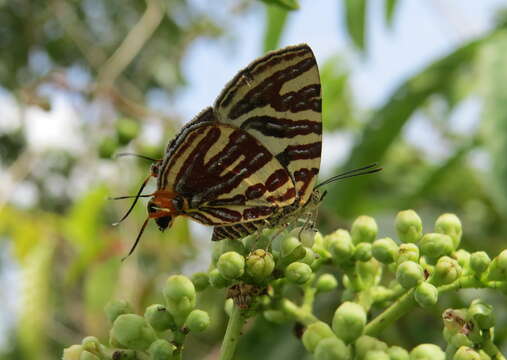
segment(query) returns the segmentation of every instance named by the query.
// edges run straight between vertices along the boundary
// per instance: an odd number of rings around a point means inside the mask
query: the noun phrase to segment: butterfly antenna
[[[345,172],[332,177],[315,186],[315,188],[317,188],[328,184],[335,181],[341,180],[352,177],[370,174],[378,172],[382,170],[382,168],[377,168],[377,163],[374,163],[363,167],[351,170]]]
[[[153,161],[154,162],[159,161],[159,159],[155,159],[144,155],[133,153],[119,153],[114,156],[115,159],[121,157],[128,156],[132,156],[140,158],[147,160]]]
[[[111,197],[106,198],[109,200],[119,200],[126,199],[137,198],[137,197],[141,198],[150,197],[154,195],[152,194],[144,194],[140,195],[129,195],[127,196]]]
[[[142,197],[151,196],[149,195],[141,195],[142,192],[147,183],[151,177],[151,175],[150,174],[143,182],[138,192],[134,198],[135,198],[132,204],[128,210],[122,218],[118,221],[111,225],[116,226],[126,219],[129,215],[135,206],[139,198]],[[119,197],[122,198],[129,198],[127,197]]]
[[[150,218],[148,217],[147,217],[143,224],[139,233],[133,245],[127,255],[121,259],[122,262],[128,258],[134,251],[137,246],[144,231],[147,225]]]

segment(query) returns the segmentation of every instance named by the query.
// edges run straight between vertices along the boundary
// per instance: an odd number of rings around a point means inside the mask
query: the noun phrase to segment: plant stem
[[[239,340],[241,329],[243,325],[245,320],[242,316],[242,311],[238,306],[234,305],[231,316],[230,316],[224,338],[221,347],[219,360],[229,360],[233,359],[234,354],[238,340]]]

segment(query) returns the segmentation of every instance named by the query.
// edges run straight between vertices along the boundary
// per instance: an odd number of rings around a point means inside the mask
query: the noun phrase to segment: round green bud
[[[99,357],[91,352],[87,351],[83,351],[80,356],[79,360],[100,360]]]
[[[272,254],[262,249],[257,249],[248,256],[246,262],[246,270],[249,275],[257,281],[262,281],[268,278],[272,273],[275,267],[275,263]]]
[[[125,348],[143,351],[147,349],[156,339],[155,331],[151,328],[144,318],[135,314],[122,314],[114,322],[110,332],[110,337],[115,341],[111,341],[120,345]]]
[[[301,242],[303,246],[311,248],[313,246],[316,234],[316,230],[311,228],[306,228],[299,234],[300,229],[299,231],[298,229],[298,234]]]
[[[462,272],[462,268],[460,266],[457,261],[447,256],[442,256],[437,262],[434,268],[433,273],[431,277],[431,282],[437,286],[449,284],[453,282],[458,279]]]
[[[300,262],[305,263],[310,266],[312,265],[316,258],[316,256],[314,252],[310,248],[304,247],[305,252],[305,256],[299,260]]]
[[[367,352],[363,360],[390,360],[390,356],[384,351],[380,350],[371,350]]]
[[[350,349],[339,339],[335,337],[331,337],[323,339],[319,342],[315,349],[314,358],[316,360],[347,360],[351,359]]]
[[[377,235],[378,229],[377,223],[374,218],[367,216],[362,216],[358,217],[353,223],[351,228],[351,232],[353,243],[356,244],[363,242],[372,243],[375,239]]]
[[[173,275],[168,278],[163,289],[163,294],[167,305],[167,309],[174,318],[177,325],[182,325],[186,317],[195,306],[196,296],[195,288],[191,280],[185,276],[181,275]]]
[[[111,158],[116,151],[119,146],[117,139],[113,137],[105,137],[100,143],[98,148],[99,156],[100,158],[107,159],[111,159]]]
[[[409,354],[407,350],[398,346],[392,346],[387,350],[387,354],[389,355],[390,360],[409,360]]]
[[[395,220],[395,225],[398,236],[400,241],[404,243],[415,243],[419,241],[422,236],[422,232],[423,228],[422,221],[418,215],[414,210],[405,210],[398,213]]]
[[[282,257],[285,257],[289,255],[298,247],[302,245],[298,238],[293,236],[288,236],[284,238],[283,238],[281,242],[280,248]]]
[[[164,305],[154,304],[147,307],[145,311],[144,316],[147,321],[154,330],[161,332],[170,329],[176,328],[176,324],[174,318],[169,312]]]
[[[343,263],[349,261],[352,257],[354,253],[354,246],[350,234],[345,230],[340,229],[325,237],[325,239],[327,248],[333,257],[335,261],[339,263]]]
[[[374,350],[386,351],[388,348],[387,344],[371,336],[363,335],[358,338],[355,343],[356,347],[356,359],[364,359],[366,355],[369,351],[376,351]]]
[[[222,276],[219,270],[215,268],[209,272],[209,281],[211,286],[218,289],[224,288],[228,286],[230,282]]]
[[[277,324],[281,324],[285,323],[290,320],[289,319],[286,314],[282,311],[278,310],[267,310],[263,312],[264,318],[269,321]]]
[[[236,252],[242,255],[246,255],[248,252],[242,242],[236,240],[224,239],[224,240],[213,243],[212,250],[212,264],[216,264],[218,260],[221,255],[227,252],[232,251]]]
[[[325,323],[321,321],[317,321],[317,322],[310,324],[303,334],[302,339],[303,344],[306,349],[311,353],[313,353],[319,342],[326,338],[336,338],[333,332],[329,326]]]
[[[467,346],[460,346],[454,355],[453,360],[482,360],[481,355],[472,348]]]
[[[133,311],[129,303],[125,300],[111,300],[106,304],[105,309],[106,316],[110,322],[111,324],[115,321],[117,317],[123,314],[126,314],[134,312]]]
[[[468,268],[469,266],[471,256],[469,252],[463,249],[458,249],[458,250],[453,253],[455,254],[452,254],[452,257],[457,260],[458,264],[463,268]]]
[[[230,251],[225,253],[220,256],[217,263],[217,267],[221,275],[226,279],[232,280],[240,277],[243,275],[245,266],[245,258],[241,255],[234,251]]]
[[[368,262],[356,262],[356,271],[361,279],[362,284],[364,288],[370,287],[376,285],[380,282],[381,278],[382,270],[382,265],[375,258],[371,258]]]
[[[497,281],[505,281],[507,278],[507,250],[503,250],[498,256],[494,258],[489,267],[488,280]]]
[[[318,278],[316,282],[315,287],[319,292],[327,292],[335,289],[338,285],[336,278],[331,274],[326,273],[324,274],[323,274]]]
[[[438,289],[433,285],[426,282],[422,282],[415,288],[414,297],[419,306],[423,307],[428,307],[432,306],[436,304],[438,300]]]
[[[122,145],[126,145],[139,134],[140,128],[141,128],[139,122],[130,118],[121,118],[116,122],[116,127],[118,142]]]
[[[366,324],[367,317],[366,312],[362,306],[353,302],[344,302],[335,311],[332,322],[332,326],[334,333],[346,343],[349,344],[355,341],[362,333]]]
[[[458,248],[461,240],[462,234],[462,226],[460,221],[458,217],[454,214],[447,213],[442,215],[436,220],[435,227],[435,231],[446,235],[450,236],[453,242],[454,250]]]
[[[148,350],[150,356],[150,360],[167,360],[172,359],[173,354],[176,349],[176,346],[170,343],[164,339],[158,339],[151,344]]]
[[[210,285],[209,282],[209,277],[207,273],[203,272],[197,272],[192,275],[191,280],[194,285],[195,289],[199,292],[204,290]]]
[[[208,313],[202,310],[195,309],[188,316],[185,322],[185,326],[192,332],[201,332],[207,329],[210,323],[210,319]]]
[[[460,332],[458,332],[451,336],[450,339],[449,344],[450,344],[456,348],[454,349],[456,349],[462,346],[473,346],[473,342],[464,334]]]
[[[438,345],[430,344],[422,344],[415,347],[410,353],[410,360],[445,360],[445,354]]]
[[[100,353],[101,351],[101,345],[99,341],[96,337],[92,336],[88,336],[83,339],[81,343],[83,350],[93,353]]]
[[[485,303],[479,299],[473,301],[468,310],[468,314],[473,320],[477,326],[481,329],[487,329],[492,328],[495,324],[495,318],[493,312],[493,307],[490,305]]]
[[[400,264],[405,261],[409,261],[418,262],[419,258],[419,247],[416,245],[412,243],[404,243],[400,245],[399,246],[398,255],[397,259],[397,263]]]
[[[453,241],[451,237],[447,235],[443,234],[435,233],[429,233],[424,235],[420,241],[419,245],[422,255],[426,256],[431,259],[435,259],[440,257],[444,255],[449,255],[453,252],[454,248]]]
[[[413,261],[405,261],[399,265],[396,271],[396,278],[399,283],[406,289],[410,289],[416,286],[424,280],[424,271],[422,267],[417,263]]]
[[[355,250],[354,254],[354,258],[359,261],[368,261],[371,259],[372,255],[372,244],[370,243],[360,242],[362,243],[357,244]]]
[[[69,347],[64,349],[63,354],[62,360],[79,360],[82,353],[84,351],[81,345],[73,345]]]
[[[294,262],[287,266],[285,271],[285,275],[287,279],[291,282],[301,285],[305,283],[311,278],[312,272],[311,268],[307,264],[299,262]]]
[[[491,260],[487,253],[483,251],[479,251],[471,254],[470,261],[470,267],[473,272],[478,275],[479,275],[485,272],[488,268],[491,262]]]
[[[399,251],[398,246],[391,238],[385,238],[379,239],[374,241],[372,247],[372,255],[380,262],[385,264],[389,264],[393,263],[396,259]]]

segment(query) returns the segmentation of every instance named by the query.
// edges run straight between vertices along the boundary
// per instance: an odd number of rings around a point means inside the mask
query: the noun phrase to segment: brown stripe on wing
[[[259,229],[262,229],[267,224],[263,221],[254,221],[252,222],[232,225],[230,226],[215,226],[213,232],[212,241],[217,241],[225,239],[236,240],[245,237],[254,233]]]
[[[313,143],[298,145],[287,146],[283,152],[279,153],[276,157],[282,165],[287,166],[292,162],[296,160],[313,159],[320,158],[321,154],[321,141]]]
[[[286,118],[278,118],[266,115],[264,116],[254,116],[245,121],[241,125],[241,129],[248,130],[255,130],[268,137],[285,138],[292,138],[299,135],[315,134],[320,135],[322,134],[322,124],[318,122],[306,120],[293,120]]]

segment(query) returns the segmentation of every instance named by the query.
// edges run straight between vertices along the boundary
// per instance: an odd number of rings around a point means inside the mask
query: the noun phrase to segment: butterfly
[[[161,231],[171,226],[175,217],[184,216],[205,225],[214,226],[212,241],[241,238],[269,227],[289,224],[304,214],[313,212],[323,198],[315,186],[320,167],[322,140],[322,119],[321,85],[316,59],[310,47],[306,43],[270,52],[254,61],[238,73],[225,87],[212,106],[205,109],[183,127],[179,133],[168,143],[163,159],[153,162],[150,175],[144,182],[136,197],[151,197],[147,205],[148,215],[129,255],[136,246],[149,220],[153,218]],[[157,190],[151,195],[141,195],[144,186],[151,177],[157,178]],[[369,166],[343,174],[328,180],[333,180],[373,167]],[[130,209],[120,221],[124,220],[135,204],[135,200]]]

